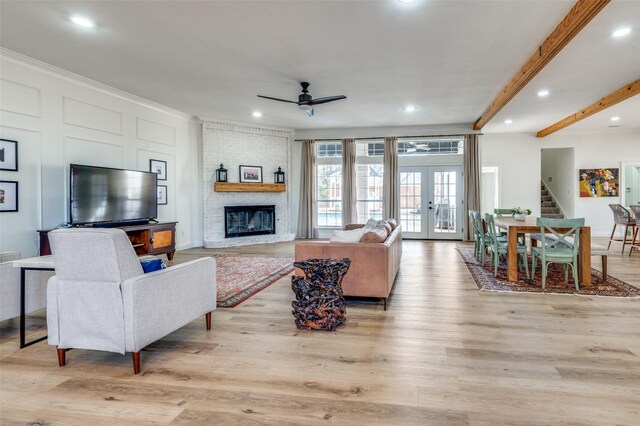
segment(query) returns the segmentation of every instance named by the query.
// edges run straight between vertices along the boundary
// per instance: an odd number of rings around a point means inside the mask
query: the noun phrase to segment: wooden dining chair
[[[507,255],[508,251],[508,242],[497,234],[495,225],[494,216],[488,213],[485,216],[485,220],[487,231],[486,235],[488,242],[488,246],[491,251],[491,261],[494,268],[494,277],[496,277],[497,273],[500,255]],[[518,243],[517,248],[517,254],[522,257],[522,262],[521,267],[524,266],[527,278],[530,278],[526,245]]]
[[[627,237],[630,226],[631,228],[631,236],[634,237],[637,233],[637,229],[636,219],[631,218],[631,214],[625,207],[620,204],[609,204],[614,216],[614,226],[612,231],[607,249],[610,249],[611,243],[613,241],[617,241],[622,242],[622,254],[624,254],[625,245],[633,243],[634,238],[629,239]],[[617,225],[623,226],[624,230],[622,238],[614,238]]]
[[[640,250],[640,238],[636,244],[636,240],[640,235],[640,205],[631,205],[630,208],[633,212],[635,217],[635,225],[636,223],[635,229],[633,233],[633,242],[632,240],[629,256],[632,254],[634,249]]]
[[[551,263],[562,263],[564,266],[565,280],[568,284],[568,272],[569,266],[571,267],[576,291],[579,291],[578,268],[578,238],[580,228],[584,226],[585,218],[569,219],[560,219],[538,218],[537,225],[540,226],[540,234],[544,236],[549,233],[551,238],[541,238],[541,247],[532,247],[532,267],[533,273],[535,276],[537,258],[540,258],[542,269],[542,288],[545,289],[548,266]],[[555,230],[557,228],[569,228],[569,231],[561,234]]]

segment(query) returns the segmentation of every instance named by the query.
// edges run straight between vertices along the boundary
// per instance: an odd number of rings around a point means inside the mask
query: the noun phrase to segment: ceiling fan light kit
[[[306,112],[308,116],[314,116],[314,106],[338,100],[346,99],[346,96],[342,95],[332,96],[313,99],[308,90],[310,83],[306,82],[301,82],[302,92],[298,97],[298,101],[293,101],[261,95],[256,96],[266,99],[297,104],[300,109]]]

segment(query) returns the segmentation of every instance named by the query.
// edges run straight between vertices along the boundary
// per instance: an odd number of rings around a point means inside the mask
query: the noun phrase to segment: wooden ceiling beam
[[[640,79],[639,79],[617,90],[585,108],[563,119],[540,131],[535,135],[538,137],[544,137],[599,112],[640,93]]]
[[[611,0],[579,0],[545,40],[536,50],[501,91],[473,126],[473,130],[480,130],[515,96],[587,25]]]

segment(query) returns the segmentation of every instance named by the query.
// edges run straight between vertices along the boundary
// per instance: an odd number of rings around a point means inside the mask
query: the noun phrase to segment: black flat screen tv
[[[124,224],[128,222],[144,222],[157,217],[157,177],[156,173],[74,164],[70,164],[70,224],[74,225],[89,224]]]

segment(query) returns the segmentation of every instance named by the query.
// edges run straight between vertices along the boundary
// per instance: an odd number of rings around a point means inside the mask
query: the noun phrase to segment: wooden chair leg
[[[622,254],[624,254],[624,250],[627,243],[627,237],[628,229],[628,225],[625,225],[622,242],[623,242],[622,250]]]
[[[603,280],[606,281],[607,279],[607,256],[603,255],[602,257],[601,255],[602,263],[602,270]]]
[[[607,249],[609,250],[614,237],[615,232],[617,225],[618,224],[614,223],[614,226],[611,234],[609,243]]]
[[[629,258],[632,255],[634,248],[638,248],[638,246],[636,244],[636,240],[639,233],[640,229],[638,226],[635,226],[635,228],[633,231],[633,240],[631,244]]]
[[[211,324],[212,312],[209,312],[205,314],[206,329],[207,331],[211,330]]]
[[[57,354],[59,367],[62,367],[66,365],[66,351],[65,349],[57,348]]]
[[[137,352],[132,352],[132,357],[134,372],[136,375],[140,373],[140,353],[139,351]]]

